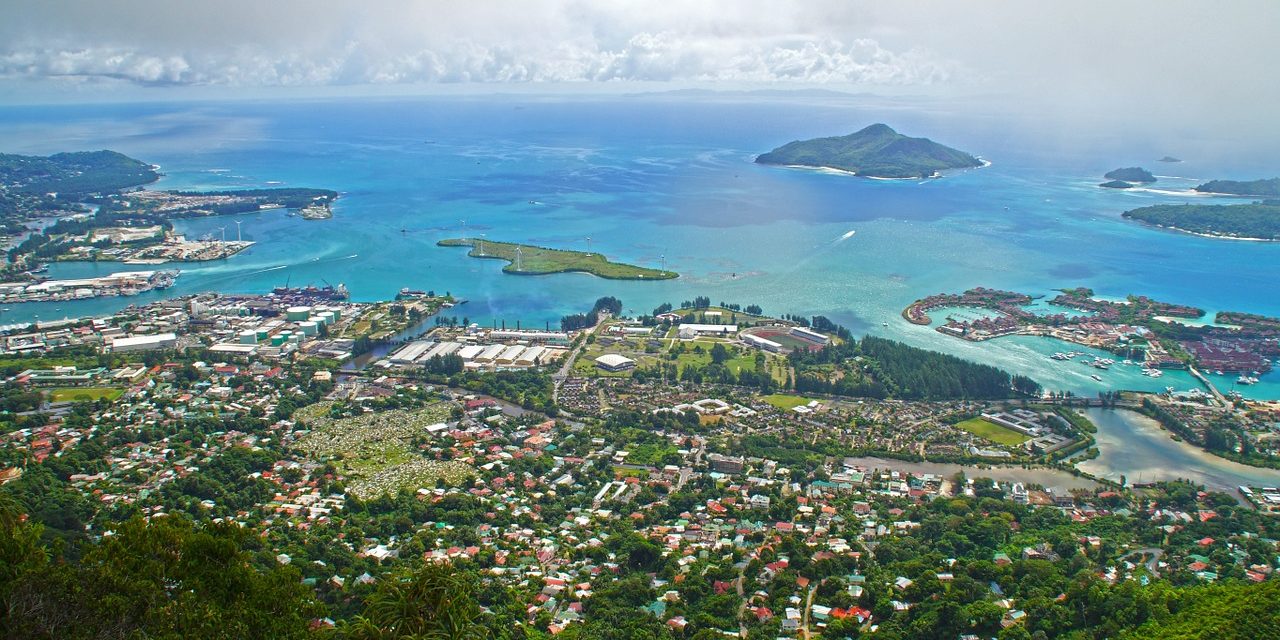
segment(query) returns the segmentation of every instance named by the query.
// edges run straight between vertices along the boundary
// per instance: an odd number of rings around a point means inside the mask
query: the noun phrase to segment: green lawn
[[[782,410],[789,410],[795,407],[808,404],[812,399],[803,397],[784,394],[773,394],[760,398],[764,401]]]
[[[996,443],[1009,446],[1019,446],[1031,438],[1018,432],[996,424],[980,417],[964,421],[955,425],[959,428]]]
[[[89,387],[85,388],[72,387],[53,389],[49,391],[49,402],[66,402],[95,401],[100,399],[115,400],[123,394],[123,389],[105,387],[99,388]]]
[[[462,246],[473,247],[467,254],[472,257],[502,259],[510,263],[502,269],[506,273],[529,275],[538,275],[569,272],[583,272],[609,279],[642,280],[663,280],[679,277],[676,272],[641,267],[628,264],[611,262],[601,254],[546,248],[522,244],[464,238],[440,240],[437,246],[454,247]],[[520,269],[516,268],[517,249],[520,250]],[[478,245],[483,242],[483,254]]]

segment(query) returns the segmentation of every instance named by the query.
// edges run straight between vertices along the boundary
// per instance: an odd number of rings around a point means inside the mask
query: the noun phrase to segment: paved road
[[[1120,560],[1125,560],[1133,556],[1150,556],[1145,564],[1149,572],[1154,576],[1159,576],[1158,563],[1164,553],[1163,549],[1155,548],[1142,548],[1130,552],[1121,557]]]

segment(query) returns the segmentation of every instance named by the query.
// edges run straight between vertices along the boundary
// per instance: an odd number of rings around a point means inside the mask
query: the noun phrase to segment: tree
[[[480,608],[476,601],[475,586],[467,576],[445,565],[427,564],[411,575],[391,576],[381,581],[379,588],[366,602],[364,612],[340,631],[344,636],[353,640],[387,640],[391,639],[436,640],[462,640],[488,638],[488,634],[480,623]]]

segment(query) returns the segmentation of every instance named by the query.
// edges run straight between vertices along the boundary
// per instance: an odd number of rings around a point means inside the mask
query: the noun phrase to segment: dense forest
[[[1122,216],[1150,224],[1195,233],[1245,238],[1280,239],[1280,201],[1264,201],[1246,204],[1226,205],[1158,205],[1143,207],[1125,212]]]
[[[952,399],[997,399],[1019,395],[1032,396],[1040,393],[1040,385],[1025,376],[1014,376],[996,367],[971,362],[954,356],[917,348],[875,336],[867,336],[859,340],[850,340],[815,351],[793,351],[789,358],[796,371],[794,385],[795,391],[863,397],[933,400]],[[836,332],[847,334],[841,327]]]

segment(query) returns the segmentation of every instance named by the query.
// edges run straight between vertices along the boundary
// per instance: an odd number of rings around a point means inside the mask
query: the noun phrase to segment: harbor
[[[106,276],[80,279],[55,279],[33,282],[16,282],[0,283],[0,304],[12,304],[46,302],[77,301],[95,298],[125,296],[133,296],[150,291],[167,289],[173,285],[179,275],[179,271],[128,271],[115,273]]]

